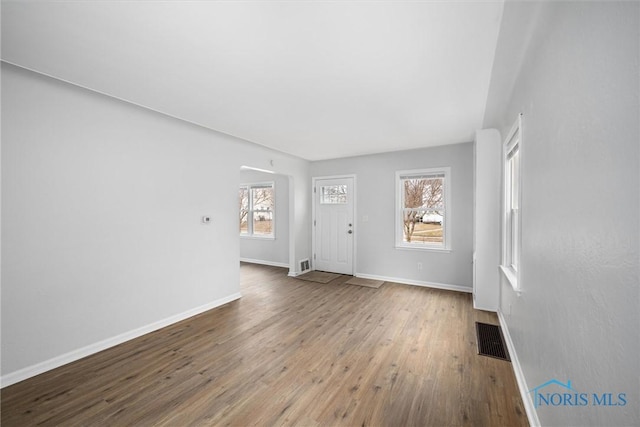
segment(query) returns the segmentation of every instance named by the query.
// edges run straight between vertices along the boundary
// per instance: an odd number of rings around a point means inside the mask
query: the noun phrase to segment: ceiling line
[[[287,156],[308,161],[310,160],[299,157],[293,154],[282,151],[236,136],[232,134],[208,127],[199,123],[170,114],[123,98],[67,80],[47,73],[14,63],[4,59],[0,59],[0,62],[58,81],[76,87],[137,107],[149,111],[159,114],[163,116],[196,126],[202,129],[258,146]]]

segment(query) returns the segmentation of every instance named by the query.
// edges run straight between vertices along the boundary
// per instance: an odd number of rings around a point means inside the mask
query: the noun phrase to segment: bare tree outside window
[[[274,203],[273,196],[274,192],[272,187],[264,187],[260,188],[252,188],[253,197],[253,201],[252,205],[253,209],[253,234],[261,234],[268,235],[273,233],[273,213]]]
[[[240,187],[239,192],[239,217],[240,233],[244,234],[248,233],[248,224],[247,220],[249,212],[249,191],[248,187]]]
[[[442,243],[442,221],[444,210],[444,205],[443,178],[424,178],[409,178],[403,179],[404,200],[403,211],[404,215],[403,222],[404,242],[410,242],[415,241],[414,234],[417,232],[419,240],[423,242],[431,242]]]
[[[269,235],[273,234],[274,198],[274,189],[272,184],[253,185],[241,186],[239,190],[239,223],[240,233],[246,235]]]

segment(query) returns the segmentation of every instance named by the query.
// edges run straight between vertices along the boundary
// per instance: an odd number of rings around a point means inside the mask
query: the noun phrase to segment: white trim
[[[242,187],[248,187],[265,188],[269,188],[270,186],[275,188],[275,181],[258,181],[256,182],[250,182],[240,183],[239,186]]]
[[[473,309],[478,310],[492,312],[496,312],[496,311],[495,307],[486,306],[478,305],[475,304],[475,299],[474,297],[474,302]]]
[[[241,298],[241,294],[238,292],[228,296],[186,311],[118,335],[63,354],[36,364],[2,376],[0,379],[1,388],[8,386],[83,358],[123,343],[149,333],[163,328]]]
[[[295,196],[296,191],[294,177],[290,175],[287,175],[288,184],[288,226],[289,248],[288,246],[289,254],[289,273],[298,271],[298,265],[296,265],[296,233],[294,232],[295,226],[296,211]],[[307,185],[304,181],[301,185]]]
[[[397,278],[375,275],[356,273],[355,276],[359,278],[378,280],[382,280],[383,281],[410,285],[424,287],[440,289],[454,291],[468,293],[472,293],[472,288],[470,287],[459,285],[445,284],[434,282],[419,281],[410,279]]]
[[[256,235],[240,234],[240,239],[253,240],[266,240],[273,241],[277,239],[272,235]],[[275,229],[275,225],[274,223],[274,227]]]
[[[527,417],[530,426],[535,427],[541,426],[534,404],[531,398],[524,374],[520,365],[510,333],[505,319],[501,311],[499,309],[497,313],[499,321],[511,360],[514,372]]]
[[[511,153],[513,152],[515,147],[519,144],[522,138],[522,134],[521,130],[522,126],[522,113],[519,113],[515,123],[512,126],[508,135],[505,140],[505,149],[507,154],[507,158],[511,158]]]
[[[396,244],[394,249],[416,251],[414,250],[420,251],[444,253],[451,253],[453,249],[449,249],[431,246],[426,246],[422,247],[405,243],[401,245]]]
[[[247,208],[248,206],[247,223],[247,233],[239,233],[239,237],[247,239],[252,239],[275,240],[276,236],[276,201],[277,193],[275,181],[259,181],[261,182],[245,183],[241,183],[238,188],[247,188],[248,193]],[[273,196],[272,225],[272,230],[270,234],[258,234],[254,233],[254,221],[253,214],[256,212],[261,212],[254,209],[253,203],[252,190],[255,188],[270,188],[271,188]]]
[[[514,291],[519,295],[523,292],[518,287],[518,276],[516,271],[511,267],[505,267],[504,265],[500,265],[499,268],[505,278],[511,285]]]
[[[264,265],[277,267],[290,268],[289,263],[278,262],[262,260],[246,258],[240,257],[240,261],[248,263]]]
[[[335,179],[350,178],[354,178],[355,180],[356,175],[354,174],[344,174],[342,175],[338,175],[320,176],[312,177],[312,183],[316,180],[326,180]]]
[[[450,252],[452,239],[451,226],[451,191],[452,185],[451,170],[450,166],[439,167],[396,171],[395,176],[396,197],[395,198],[395,249],[406,249],[425,250]],[[410,243],[404,242],[404,232],[401,223],[400,211],[403,205],[403,198],[402,177],[408,175],[419,175],[422,174],[444,174],[444,213],[443,224],[444,240],[442,244],[438,244]]]
[[[523,114],[519,113],[515,122],[509,132],[503,143],[502,166],[502,197],[501,230],[502,235],[501,242],[501,269],[511,285],[514,291],[519,292],[522,287],[520,279],[521,275],[519,269],[522,250],[522,217],[520,212],[517,217],[518,225],[516,231],[515,248],[513,243],[514,239],[507,231],[508,229],[512,231],[511,216],[514,214],[511,205],[507,206],[512,191],[511,187],[510,172],[506,171],[515,150],[519,151],[517,190],[518,188],[518,197],[517,206],[520,210],[522,206],[522,157],[523,140],[522,129]],[[509,246],[510,252],[509,257],[506,253]],[[515,261],[513,260],[514,254],[518,254]]]
[[[263,172],[261,173],[275,174],[276,172],[272,170],[263,169],[249,166],[243,165],[241,165],[240,168],[242,170],[250,171]]]
[[[306,273],[315,270],[312,268],[311,270],[307,270],[303,272],[299,271],[292,271],[290,270],[288,274],[288,277],[296,277]]]

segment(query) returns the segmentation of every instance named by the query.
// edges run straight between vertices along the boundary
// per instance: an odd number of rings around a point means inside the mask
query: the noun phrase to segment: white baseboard
[[[366,274],[356,273],[355,276],[360,278],[378,280],[403,284],[425,287],[456,291],[460,292],[471,293],[473,289],[465,286],[445,284],[433,282],[419,281],[408,279],[397,278],[382,276]]]
[[[534,403],[531,399],[528,387],[511,338],[506,321],[501,311],[499,309],[497,313],[499,321],[511,360],[514,372],[529,423],[533,427],[538,427],[541,425],[535,409]]]
[[[473,308],[476,310],[478,310],[492,312],[496,313],[497,311],[498,310],[494,307],[491,307],[477,306],[474,304]]]
[[[288,274],[289,277],[297,277],[306,273],[308,273],[316,270],[314,269],[316,268],[310,268],[309,270],[299,271],[292,271],[290,270]]]
[[[3,375],[0,379],[0,389],[40,374],[67,364],[125,342],[194,316],[225,304],[240,298],[241,294],[238,292],[201,306],[124,333],[64,354],[22,369]]]
[[[240,257],[240,261],[243,262],[257,264],[270,266],[288,268],[290,267],[288,263],[277,262],[254,259]]]

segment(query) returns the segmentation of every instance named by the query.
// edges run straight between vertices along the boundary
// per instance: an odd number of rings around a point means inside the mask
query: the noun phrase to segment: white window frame
[[[451,195],[452,184],[450,167],[440,167],[436,168],[432,168],[396,171],[396,205],[395,228],[395,248],[400,249],[446,252],[450,252],[452,239],[451,214],[452,210]],[[444,175],[444,202],[443,231],[443,243],[430,243],[404,242],[403,220],[404,222],[404,192],[403,181],[406,177],[415,176],[424,176],[427,175]]]
[[[276,190],[274,181],[268,181],[270,182],[265,182],[245,184],[240,184],[238,189],[245,188],[248,190],[248,203],[247,226],[247,233],[240,232],[240,238],[263,239],[271,240],[275,239],[276,231]],[[272,217],[271,234],[254,234],[254,229],[253,221],[254,212],[258,212],[254,209],[253,202],[253,196],[252,189],[261,188],[266,188],[271,186],[273,194],[273,204]]]
[[[521,239],[522,233],[521,229],[522,217],[521,209],[522,187],[522,114],[519,115],[503,144],[503,196],[502,219],[502,257],[501,270],[515,291],[519,291],[521,287],[520,275],[521,271],[520,257],[522,245]]]

